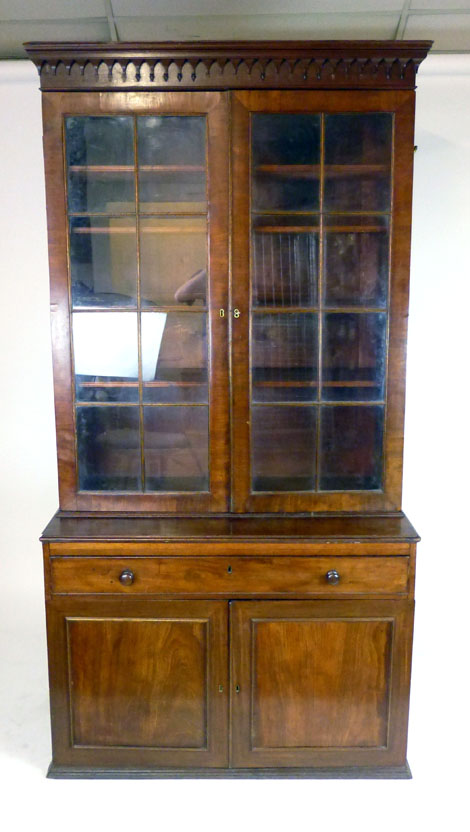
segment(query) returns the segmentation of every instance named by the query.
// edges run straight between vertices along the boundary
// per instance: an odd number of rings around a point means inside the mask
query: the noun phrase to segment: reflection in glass
[[[122,402],[138,400],[138,358],[137,335],[137,314],[130,312],[119,313],[105,312],[79,312],[72,315],[73,334],[74,364],[77,400],[92,402]]]
[[[208,429],[208,408],[203,406],[184,407],[148,406],[144,408],[145,483],[147,491],[208,491],[209,472]]]
[[[91,491],[141,491],[140,435],[139,428],[139,408],[131,406],[79,406],[76,412],[79,489]]]
[[[383,443],[383,424],[384,410],[383,406],[351,406],[326,406],[321,408],[320,447],[320,490],[372,490],[381,488],[383,465],[382,459]]]
[[[310,491],[315,489],[315,462],[317,408],[305,406],[296,407],[282,406],[254,406],[252,412],[252,491]]]
[[[366,306],[383,307],[387,304],[389,260],[389,248],[388,217],[347,216],[337,215],[327,217],[324,241],[324,303],[328,306]]]
[[[317,357],[318,353],[317,340],[317,315],[312,313],[278,314],[257,314],[253,316],[252,331],[252,384],[254,401],[313,400],[317,399]]]
[[[135,306],[137,290],[136,240],[136,220],[130,217],[88,218],[75,217],[70,219],[70,262],[73,306]]]
[[[201,116],[146,116],[137,118],[138,132],[139,194],[141,211],[145,213],[180,213],[206,210],[206,119]]]
[[[254,306],[311,306],[316,305],[318,273],[318,240],[319,218],[282,216],[257,216],[253,223],[252,250],[252,289]]]
[[[320,128],[320,119],[319,115],[301,114],[259,114],[252,115],[252,159],[253,169],[252,192],[252,207],[256,210],[278,209],[283,210],[318,210],[319,202]]]
[[[66,150],[68,170],[68,199],[70,212],[92,212],[111,213],[135,211],[134,174],[133,118],[125,116],[74,116],[65,118]]]
[[[207,238],[206,219],[202,217],[177,217],[169,218],[147,217],[141,219],[140,229],[141,279],[141,291],[144,301],[156,305],[205,305],[207,277]]]
[[[392,139],[392,115],[388,113],[325,115],[325,210],[371,210],[386,211],[390,209],[390,182]]]
[[[363,401],[384,399],[384,391],[386,350],[386,313],[331,313],[324,316],[322,371],[322,400]]]
[[[142,357],[144,386],[143,395],[146,402],[176,403],[185,402],[207,402],[208,391],[207,382],[207,348],[206,315],[202,313],[187,314],[144,312],[142,316]]]

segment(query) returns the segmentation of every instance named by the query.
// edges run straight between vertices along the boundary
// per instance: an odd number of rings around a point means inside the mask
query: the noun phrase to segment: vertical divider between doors
[[[231,156],[233,188],[231,189],[232,231],[233,240],[232,261],[231,305],[230,315],[232,330],[231,344],[232,366],[232,511],[239,513],[249,510],[250,478],[250,436],[251,430],[249,404],[247,393],[249,389],[249,264],[250,234],[248,209],[249,203],[249,140],[250,122],[249,110],[246,103],[246,95],[233,93],[232,104],[232,147]],[[232,312],[233,308],[240,308],[240,317],[234,322]]]

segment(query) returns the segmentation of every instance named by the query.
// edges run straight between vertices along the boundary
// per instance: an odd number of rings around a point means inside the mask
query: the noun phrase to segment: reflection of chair
[[[206,288],[207,274],[205,269],[200,269],[189,278],[175,293],[175,300],[179,303],[186,303],[191,306],[196,300],[201,300],[205,304],[206,296]]]

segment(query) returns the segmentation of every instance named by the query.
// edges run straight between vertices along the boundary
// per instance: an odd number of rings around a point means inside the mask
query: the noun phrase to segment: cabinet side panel
[[[68,273],[67,232],[62,120],[63,95],[43,93],[43,136],[49,253],[52,346],[53,352],[54,386],[60,505],[63,509],[76,509],[76,456],[72,398],[72,375],[70,345],[69,284]]]
[[[390,295],[387,404],[385,431],[385,490],[390,496],[393,509],[401,509],[405,394],[406,346],[408,313],[413,169],[415,92],[405,93],[403,104],[397,108],[395,115],[393,196]]]

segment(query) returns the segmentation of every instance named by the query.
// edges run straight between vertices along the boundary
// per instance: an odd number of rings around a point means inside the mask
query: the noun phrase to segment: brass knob
[[[134,574],[130,569],[126,569],[120,574],[119,579],[120,583],[125,586],[129,586],[133,584],[134,580]]]
[[[326,574],[326,580],[328,584],[333,585],[337,585],[340,581],[340,576],[337,570],[335,569],[330,569]]]

